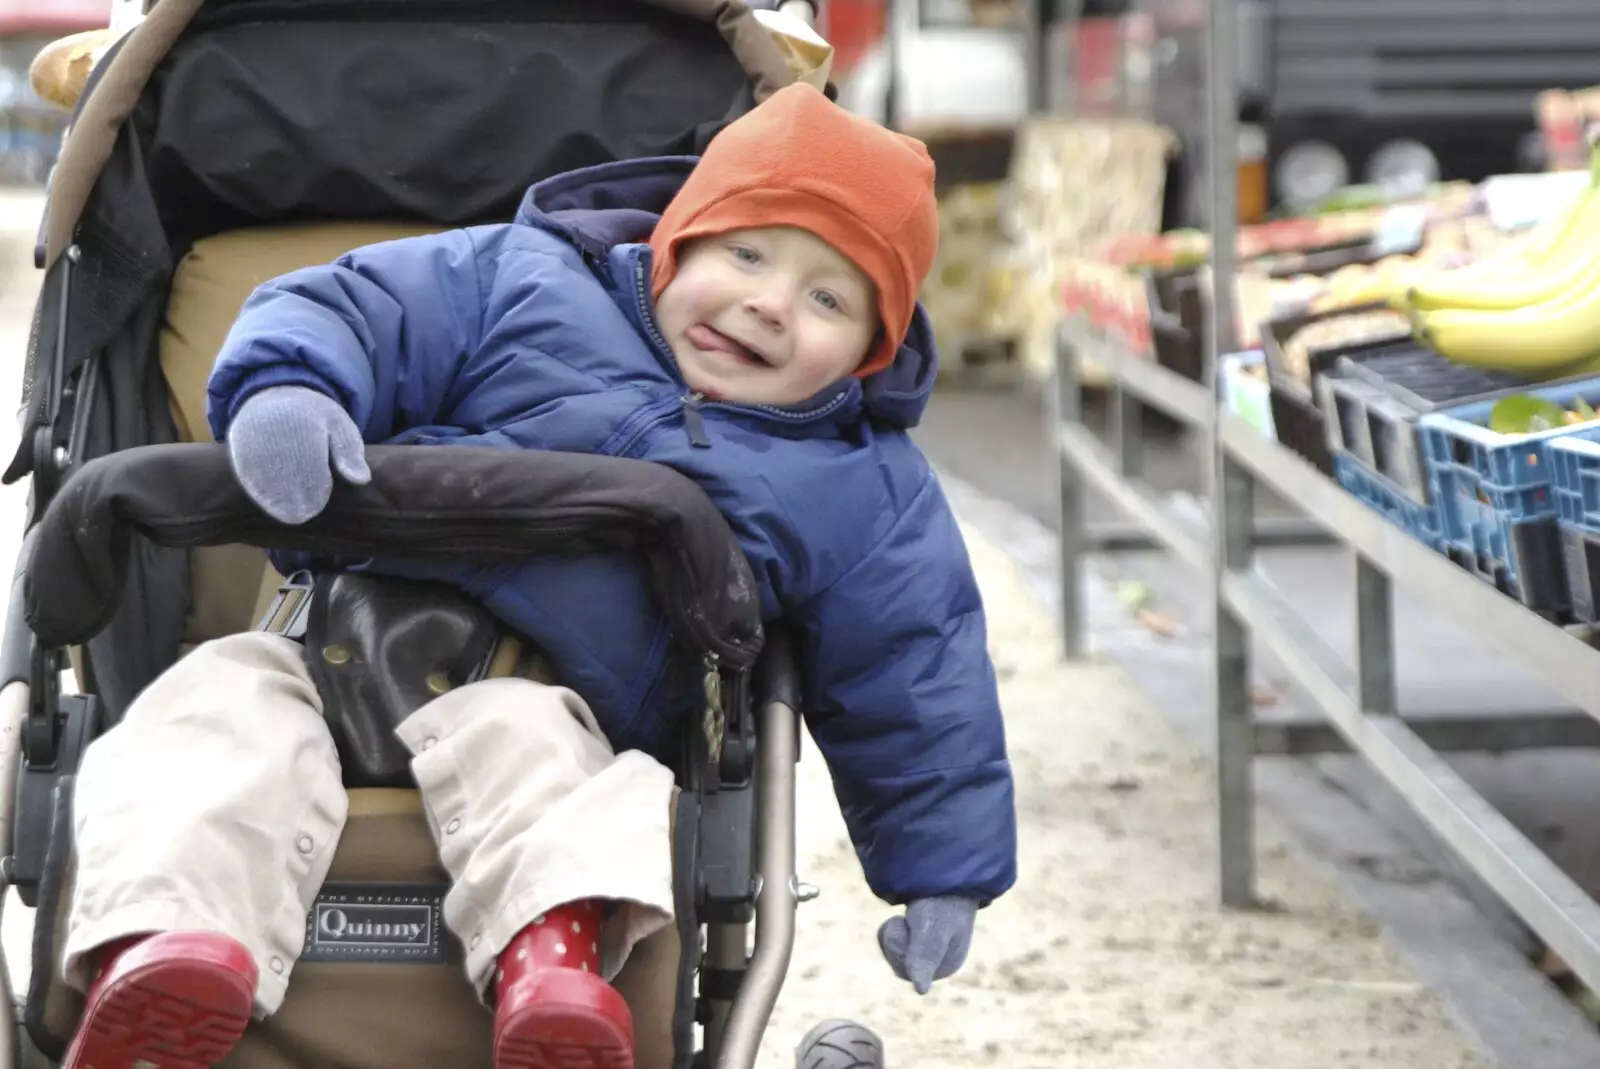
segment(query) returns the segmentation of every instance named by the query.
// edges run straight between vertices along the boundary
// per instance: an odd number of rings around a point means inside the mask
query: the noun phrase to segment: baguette
[[[67,36],[51,43],[40,51],[30,66],[29,79],[34,92],[43,100],[69,111],[75,108],[96,63],[119,35],[108,29],[97,29]]]

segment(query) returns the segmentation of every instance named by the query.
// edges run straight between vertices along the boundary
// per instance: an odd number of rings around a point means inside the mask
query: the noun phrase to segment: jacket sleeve
[[[829,768],[846,823],[871,890],[892,905],[934,895],[963,895],[987,904],[1010,888],[1017,872],[1014,790],[981,600],[962,536],[935,477],[931,473],[882,541],[849,572],[790,616],[799,631],[807,722]]]
[[[476,250],[471,232],[460,230],[440,235],[403,239],[361,248],[330,264],[297,270],[261,285],[247,300],[225,340],[208,384],[208,423],[220,442],[240,407],[252,394],[274,386],[301,384],[339,400],[370,442],[385,440],[404,428],[433,423],[463,365],[480,344],[483,316]]]

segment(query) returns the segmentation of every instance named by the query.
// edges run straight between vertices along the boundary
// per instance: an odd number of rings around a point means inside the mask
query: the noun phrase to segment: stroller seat
[[[174,271],[158,340],[160,369],[168,393],[176,441],[212,442],[206,415],[206,387],[214,359],[246,297],[260,284],[296,269],[329,262],[361,246],[438,232],[445,228],[421,223],[341,222],[243,228],[201,238],[190,247]],[[185,651],[200,643],[253,628],[269,607],[284,579],[271,567],[263,550],[254,546],[199,547],[189,554],[190,603],[183,636]]]
[[[28,429],[6,478],[33,477],[33,510],[0,660],[0,807],[16,798],[6,876],[41,913],[15,1052],[52,1065],[81,1012],[81,999],[57,981],[58,924],[73,881],[69,804],[77,756],[154,676],[195,645],[282,618],[297,594],[268,564],[263,547],[374,549],[339,509],[367,507],[407,479],[429,480],[395,450],[371,448],[372,492],[340,490],[329,513],[296,532],[265,523],[234,484],[205,419],[205,388],[213,357],[245,297],[262,281],[371,243],[510,218],[524,188],[550,173],[628,156],[694,154],[720,126],[796,75],[794,66],[738,0],[251,0],[160,0],[92,75],[54,179],[38,252],[45,271],[27,372]],[[793,936],[793,785],[798,699],[782,630],[768,633],[760,666],[723,658],[726,733],[716,749],[696,730],[684,742],[675,848],[679,924],[642,943],[615,984],[633,1006],[639,1036],[671,1034],[670,1049],[640,1049],[639,1067],[750,1066],[786,967]],[[490,1016],[463,978],[460,949],[439,922],[447,880],[413,787],[366,782],[347,768],[349,818],[282,1010],[254,1026],[224,1065],[246,1069],[467,1069],[489,1065]],[[610,458],[469,457],[450,449],[452,463],[529,464],[559,487],[580,463],[644,500],[626,533],[647,556],[680,539],[685,515],[711,530],[715,508],[671,471],[640,472]],[[58,695],[51,676],[70,647],[83,696]],[[504,553],[539,551],[507,525]],[[224,517],[200,532],[173,519],[205,513]],[[24,750],[20,761],[2,745],[11,724]],[[422,933],[395,939],[392,917]],[[507,489],[504,512],[531,507]],[[683,599],[696,569],[674,579]],[[726,623],[745,610],[711,608]]]

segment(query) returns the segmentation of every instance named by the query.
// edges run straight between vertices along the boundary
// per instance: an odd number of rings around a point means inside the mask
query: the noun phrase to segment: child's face
[[[738,230],[693,241],[680,252],[677,271],[657,301],[656,318],[690,388],[710,397],[738,403],[797,404],[853,373],[864,360],[877,332],[876,291],[868,278],[853,263],[811,233],[792,227]]]

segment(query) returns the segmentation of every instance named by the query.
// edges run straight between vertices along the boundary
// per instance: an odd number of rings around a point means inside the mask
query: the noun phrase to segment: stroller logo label
[[[327,884],[323,888],[307,918],[307,934],[301,961],[422,964],[445,962],[441,923],[442,903],[447,888],[422,885],[362,884]]]
[[[397,942],[413,946],[418,938],[426,933],[429,926],[426,922],[392,922],[352,919],[346,910],[333,905],[319,912],[318,923],[318,934],[340,942],[346,939],[361,941]]]

